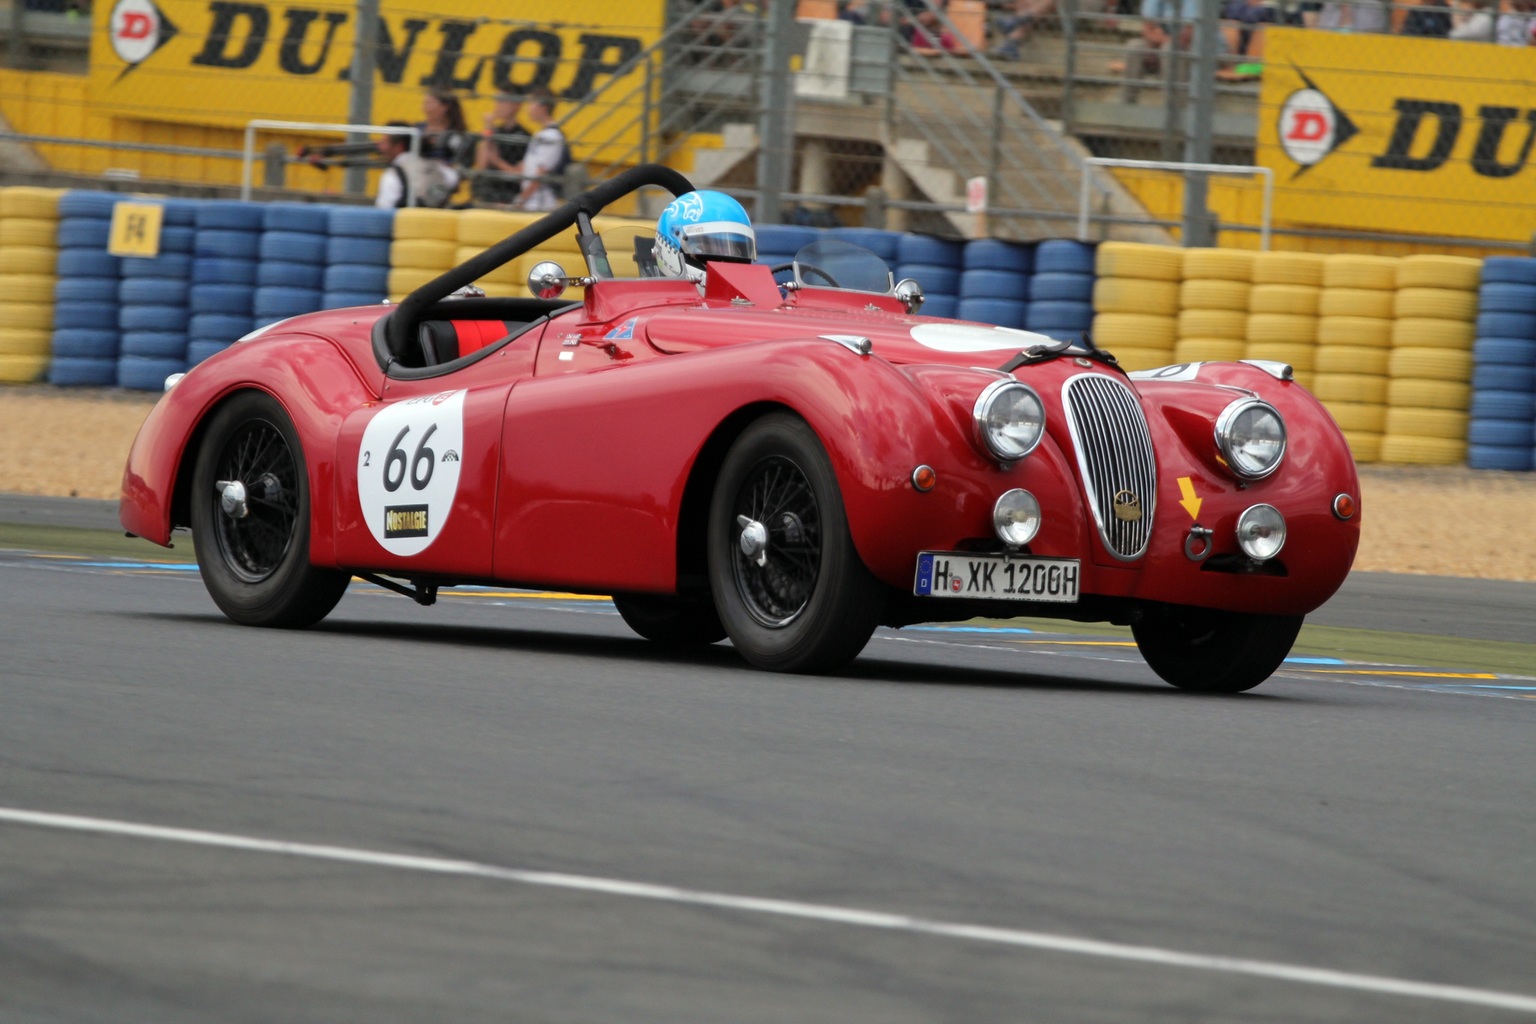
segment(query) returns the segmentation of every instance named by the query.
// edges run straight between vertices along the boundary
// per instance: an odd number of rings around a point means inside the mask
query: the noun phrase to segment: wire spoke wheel
[[[717,479],[709,513],[708,564],[710,587],[719,620],[736,650],[751,664],[773,672],[831,672],[853,659],[868,641],[884,610],[887,587],[866,568],[854,546],[835,471],[816,433],[805,421],[788,412],[775,412],[750,424],[731,446]]]
[[[265,393],[245,392],[231,397],[212,415],[196,459],[192,482],[191,522],[201,575],[212,599],[230,619],[240,624],[301,629],[322,620],[343,596],[351,576],[344,570],[316,567],[310,563],[310,518],[309,485],[300,438],[282,405]]]
[[[216,516],[218,550],[235,576],[246,583],[257,583],[269,578],[277,569],[292,545],[298,517],[298,491],[297,468],[293,455],[279,430],[271,423],[256,421],[243,424],[224,446],[216,461],[216,492],[211,498],[222,506]],[[240,485],[246,500],[236,509],[229,508],[222,500],[232,482]]]
[[[804,473],[791,460],[775,455],[755,465],[740,492],[737,503],[736,557],[733,562],[735,580],[748,611],[762,626],[780,629],[795,620],[804,610],[818,579],[822,549],[822,526],[816,498]],[[766,541],[750,554],[753,543],[741,540],[751,526],[742,526],[742,520],[762,526]]]

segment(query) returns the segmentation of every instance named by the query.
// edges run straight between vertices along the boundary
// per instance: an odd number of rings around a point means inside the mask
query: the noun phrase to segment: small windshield
[[[838,239],[825,239],[807,245],[797,253],[794,260],[796,279],[804,285],[812,287],[834,287],[848,290],[889,293],[893,283],[890,269],[882,259],[863,247]]]
[[[588,258],[588,273],[599,279],[630,279],[659,277],[652,253],[654,230],[651,224],[624,224],[599,231],[599,236],[606,254],[606,265]]]

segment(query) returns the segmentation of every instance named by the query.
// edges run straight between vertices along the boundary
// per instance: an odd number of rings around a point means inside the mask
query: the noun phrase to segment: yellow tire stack
[[[1357,462],[1380,461],[1386,421],[1386,393],[1398,259],[1365,255],[1340,254],[1324,257],[1314,387],[1343,431]]]
[[[461,213],[458,222],[457,245],[454,263],[461,263],[481,253],[486,249],[539,219],[541,214],[484,210],[471,210]],[[527,297],[526,275],[518,276],[520,261],[515,260],[503,265],[475,282],[491,297]]]
[[[1253,256],[1249,251],[1208,248],[1193,248],[1184,251],[1183,276],[1179,291],[1178,339],[1174,352],[1175,362],[1219,361],[1241,359],[1245,353],[1245,336]]]
[[[438,276],[455,265],[458,249],[458,225],[460,214],[456,211],[426,208],[403,208],[397,212],[394,222],[394,234],[390,252],[390,267],[388,289],[390,302],[399,302],[405,295]]]
[[[1473,346],[1481,261],[1473,258],[1441,255],[1404,256],[1397,266],[1385,432],[1382,444],[1383,462],[1449,465],[1465,462]]]
[[[1174,349],[1178,334],[1178,308],[1180,283],[1183,276],[1184,253],[1179,248],[1110,240],[1099,245],[1095,258],[1094,316],[1092,334],[1095,344],[1113,353],[1128,372],[1174,363]]]
[[[21,186],[0,189],[0,383],[30,383],[44,378],[50,361],[57,251],[56,240],[60,190]]]
[[[1246,334],[1245,358],[1277,360],[1291,365],[1299,382],[1310,387],[1314,378],[1316,326],[1322,288],[1323,257],[1311,253],[1263,252],[1254,254],[1248,312],[1253,335]],[[1280,338],[1279,342],[1254,339]]]
[[[1282,363],[1291,367],[1298,382],[1310,386],[1315,361],[1317,310],[1316,286],[1304,282],[1311,280],[1312,265],[1305,254],[1277,254],[1264,254],[1264,280],[1250,289],[1243,358]],[[1253,272],[1259,271],[1259,254],[1253,254]]]

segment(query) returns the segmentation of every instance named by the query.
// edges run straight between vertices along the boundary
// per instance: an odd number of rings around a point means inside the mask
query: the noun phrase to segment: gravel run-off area
[[[1362,466],[1362,541],[1354,569],[1536,582],[1536,474],[1469,470],[1464,467]],[[157,395],[113,390],[19,386],[0,388],[0,490],[13,493],[90,498],[117,498],[125,458],[136,432]],[[1305,438],[1292,438],[1293,446],[1305,445]]]

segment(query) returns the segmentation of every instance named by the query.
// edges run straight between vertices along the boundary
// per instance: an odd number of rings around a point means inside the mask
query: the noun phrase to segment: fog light
[[[1286,535],[1286,526],[1283,516],[1275,507],[1267,504],[1257,504],[1244,511],[1239,517],[1236,531],[1238,543],[1247,556],[1257,561],[1266,561],[1276,556],[1284,546]]]
[[[1041,508],[1037,499],[1029,492],[1022,489],[1011,489],[1001,495],[995,504],[993,514],[995,531],[1000,539],[1011,547],[1021,547],[1029,543],[1037,534],[1041,524]]]

